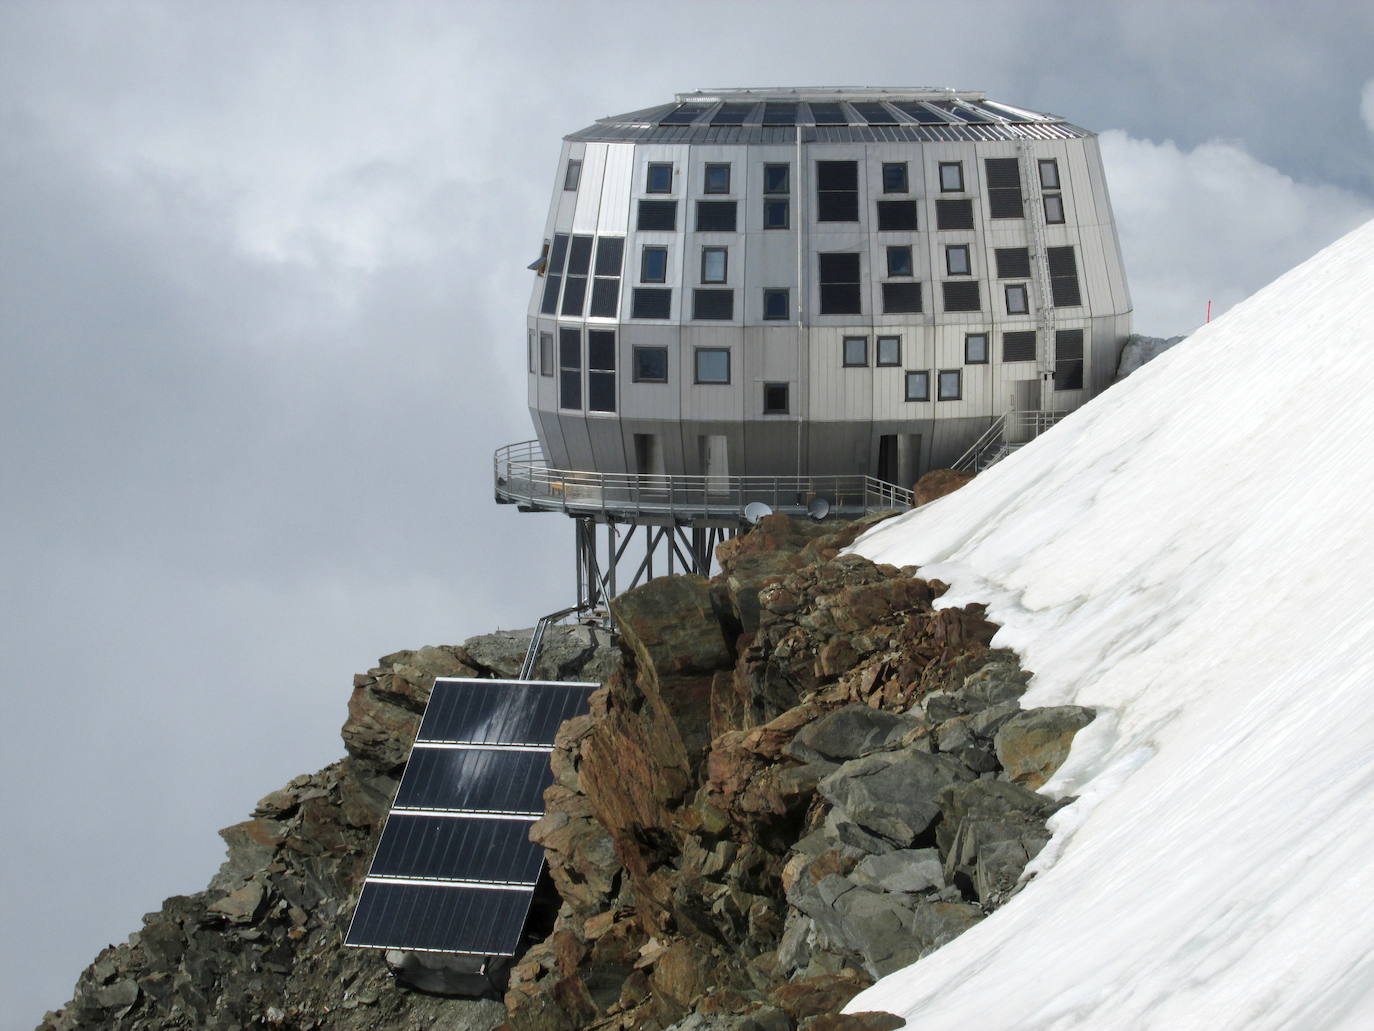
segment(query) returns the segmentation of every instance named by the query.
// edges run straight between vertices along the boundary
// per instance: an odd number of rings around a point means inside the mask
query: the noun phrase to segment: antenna
[[[752,525],[756,525],[763,517],[773,514],[773,509],[765,503],[760,501],[755,501],[746,505],[743,511],[744,518]]]
[[[830,503],[825,497],[816,497],[808,505],[807,510],[809,517],[815,521],[821,521],[829,514],[830,508]]]

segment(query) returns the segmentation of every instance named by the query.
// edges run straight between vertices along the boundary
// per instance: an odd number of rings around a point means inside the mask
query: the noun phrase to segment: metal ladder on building
[[[1030,229],[1033,270],[1033,289],[1037,320],[1037,337],[1044,345],[1037,347],[1037,372],[1043,376],[1053,372],[1053,357],[1055,321],[1046,243],[1046,232],[1043,208],[1039,195],[1039,169],[1028,141],[1023,138],[1017,140],[1017,154],[1022,185],[1023,210]]]

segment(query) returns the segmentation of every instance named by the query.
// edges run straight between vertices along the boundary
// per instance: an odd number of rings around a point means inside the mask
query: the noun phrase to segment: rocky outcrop
[[[1176,336],[1168,338],[1159,338],[1132,333],[1123,344],[1114,381],[1120,381],[1147,363],[1184,340],[1186,336]]]
[[[975,474],[973,472],[950,469],[935,469],[924,474],[913,486],[913,505],[918,507],[954,492],[972,480]]]

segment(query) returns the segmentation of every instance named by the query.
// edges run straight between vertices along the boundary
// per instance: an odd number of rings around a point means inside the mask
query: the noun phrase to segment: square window
[[[1056,159],[1043,159],[1038,162],[1040,182],[1042,189],[1055,190],[1061,189]]]
[[[637,230],[653,230],[676,231],[676,201],[661,201],[639,200],[638,205]]]
[[[669,163],[648,163],[646,173],[646,182],[645,193],[672,193],[673,171],[673,165]]]
[[[971,275],[970,253],[968,245],[952,245],[946,247],[946,259],[947,275]]]
[[[974,222],[972,204],[971,199],[936,199],[937,229],[944,230],[974,229]]]
[[[1029,309],[1027,288],[1025,284],[1010,284],[1005,287],[1005,298],[1007,314],[1029,314]]]
[[[696,384],[730,384],[730,352],[728,348],[714,348],[698,347],[694,351],[695,379]]]
[[[1034,330],[1007,332],[1003,334],[1003,362],[1036,361],[1037,335]]]
[[[789,385],[785,383],[764,383],[763,388],[763,414],[787,414],[789,410]]]
[[[883,193],[909,193],[908,178],[908,167],[906,162],[885,162],[882,166]]]
[[[764,172],[763,193],[768,194],[790,194],[790,166],[786,164],[764,164]]]
[[[908,313],[919,313],[923,311],[921,283],[886,282],[882,284],[883,314]]]
[[[703,192],[709,194],[728,194],[730,190],[730,180],[731,166],[727,163],[707,163],[705,167],[704,185]]]
[[[941,162],[938,167],[939,173],[940,188],[942,192],[960,192],[964,190],[962,162]]]
[[[667,348],[661,347],[635,346],[633,350],[633,378],[635,382],[667,383],[668,378],[668,363]]]
[[[765,199],[763,210],[763,229],[789,229],[789,218],[790,204],[787,199]]]
[[[554,363],[553,358],[553,334],[549,332],[539,332],[539,348],[540,374],[544,376],[552,376]]]
[[[569,160],[565,172],[564,190],[569,191],[576,191],[579,186],[582,160]]]
[[[693,308],[692,319],[697,320],[711,320],[728,321],[733,319],[733,290],[724,289],[694,289],[693,294]]]
[[[672,290],[656,288],[637,288],[633,291],[631,317],[638,319],[670,319]]]
[[[706,283],[727,283],[728,263],[728,250],[724,247],[703,247],[701,262],[701,282]]]
[[[946,281],[941,284],[942,290],[943,310],[947,312],[965,312],[981,310],[980,286],[978,280],[963,279]]]
[[[965,334],[965,364],[985,364],[989,362],[988,334],[984,332]]]
[[[657,246],[644,246],[642,250],[640,281],[647,283],[661,283],[666,282],[668,251],[667,247]]]
[[[785,289],[764,289],[763,294],[763,320],[787,320],[790,314],[789,291]]]
[[[1061,224],[1065,222],[1064,210],[1061,194],[1046,194],[1043,198],[1043,204],[1046,222],[1050,224]]]
[[[868,363],[867,350],[868,339],[864,336],[845,336],[843,340],[843,366],[848,367],[866,367]]]
[[[1024,279],[1030,277],[1030,263],[1029,248],[998,248],[994,251],[998,278],[1005,279]]]
[[[721,231],[734,232],[736,228],[736,201],[697,201],[696,206],[696,231]]]
[[[961,399],[961,370],[940,370],[938,377],[938,400],[944,401]]]
[[[901,336],[878,336],[876,344],[876,365],[881,366],[897,366],[901,364]]]
[[[914,401],[930,401],[930,382],[929,371],[908,371],[905,375],[905,400],[909,402]]]
[[[887,276],[892,277],[909,277],[913,275],[912,249],[908,246],[890,246],[886,248],[887,262]]]
[[[917,230],[917,205],[915,201],[877,201],[878,229],[883,231]]]

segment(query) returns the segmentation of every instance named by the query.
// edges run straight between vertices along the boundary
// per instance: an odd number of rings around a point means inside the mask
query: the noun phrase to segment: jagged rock
[[[581,680],[603,682],[614,666],[616,650],[612,634],[600,627],[576,624],[549,627],[544,636],[534,670],[535,678],[555,680]],[[469,664],[476,667],[480,673],[507,679],[517,677],[527,654],[533,630],[528,628],[481,635],[465,641],[461,649]],[[479,675],[471,673],[446,675]]]
[[[1027,863],[1038,854],[1050,838],[1044,822],[1065,803],[1044,797],[1012,781],[981,779],[970,783],[954,785],[942,791],[940,803],[943,819],[937,831],[937,840],[946,857],[945,876],[951,879],[963,877],[981,904],[999,903],[1014,890]]]
[[[974,775],[964,766],[944,756],[930,754],[911,747],[897,751],[875,754],[847,762],[819,783],[819,792],[861,827],[900,846],[909,845],[928,828],[939,812],[938,796],[941,790],[953,783],[972,779]]]
[[[899,745],[907,735],[923,726],[922,721],[909,715],[887,712],[864,705],[852,704],[834,711],[802,727],[783,749],[784,754],[805,762],[816,760],[845,760],[859,757],[878,750]]]
[[[943,863],[937,849],[917,849],[913,850],[897,850],[867,857],[860,861],[850,876],[857,884],[881,889],[888,892],[913,893],[944,887]]]
[[[995,737],[996,754],[1008,777],[1032,789],[1043,785],[1067,758],[1074,735],[1094,719],[1095,713],[1092,709],[1075,706],[1058,706],[1028,710],[1017,714],[1002,724]]]
[[[971,481],[975,473],[950,469],[936,469],[923,474],[913,486],[913,505],[918,507],[954,492]]]
[[[207,906],[210,912],[224,916],[230,923],[244,924],[253,922],[260,913],[266,898],[265,885],[255,879]]]
[[[1123,345],[1119,360],[1115,380],[1119,381],[1182,341],[1185,336],[1166,338],[1151,337],[1139,334],[1131,334]]]
[[[822,1014],[807,1018],[798,1025],[798,1031],[896,1031],[906,1026],[906,1022],[903,1018],[881,1011],[865,1011],[860,1013],[846,1014]]]
[[[721,628],[711,585],[703,577],[683,575],[657,578],[612,600],[611,607],[625,646],[634,652],[640,671],[652,671],[661,677],[674,674],[705,673],[729,667],[733,662],[733,656]]]

